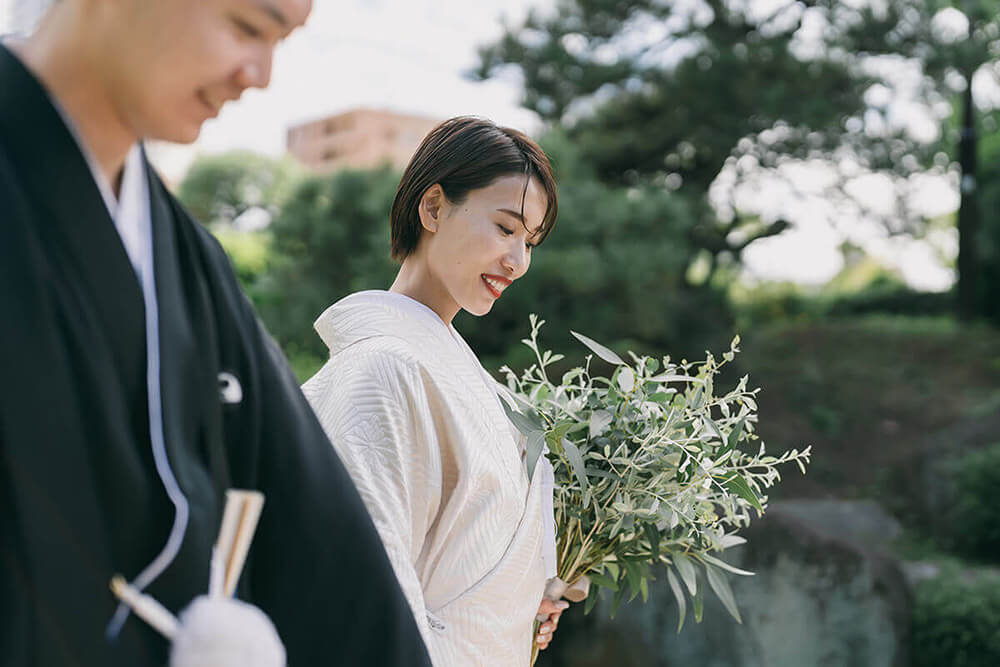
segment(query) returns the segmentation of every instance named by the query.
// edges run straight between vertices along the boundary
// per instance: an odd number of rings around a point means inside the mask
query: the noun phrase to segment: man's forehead
[[[237,4],[250,6],[268,15],[284,29],[289,31],[303,24],[308,17],[312,6],[312,0],[236,0]]]

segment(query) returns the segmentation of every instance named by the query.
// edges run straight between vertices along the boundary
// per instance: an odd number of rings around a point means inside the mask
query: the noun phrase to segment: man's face
[[[102,71],[105,87],[122,122],[138,137],[185,143],[195,140],[203,123],[209,118],[216,116],[224,103],[239,98],[248,87],[265,87],[269,83],[273,50],[292,30],[304,23],[311,9],[311,0],[118,0],[99,4],[102,20],[97,23],[105,46],[101,48]]]

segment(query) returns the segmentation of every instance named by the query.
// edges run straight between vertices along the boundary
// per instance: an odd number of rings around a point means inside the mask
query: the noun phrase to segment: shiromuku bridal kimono
[[[487,374],[460,335],[423,304],[399,294],[369,290],[349,296],[329,308],[316,322],[316,329],[331,351],[330,361],[302,387],[367,504],[436,666],[470,667],[476,665],[523,666],[529,663],[533,637],[533,624],[549,573],[546,512],[541,473],[529,481],[516,430],[507,418],[497,394],[498,384]]]

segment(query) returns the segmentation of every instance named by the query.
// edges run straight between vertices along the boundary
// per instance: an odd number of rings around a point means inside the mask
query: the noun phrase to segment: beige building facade
[[[357,109],[292,127],[287,131],[286,144],[287,152],[314,171],[328,172],[344,168],[373,168],[388,164],[398,169],[404,168],[426,134],[441,121],[373,109]]]

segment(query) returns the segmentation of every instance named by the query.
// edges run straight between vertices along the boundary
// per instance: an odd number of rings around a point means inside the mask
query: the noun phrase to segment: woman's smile
[[[491,274],[482,274],[481,278],[494,299],[496,299],[500,297],[504,289],[513,282],[509,279]]]

